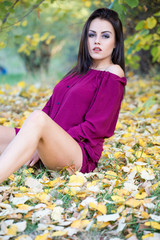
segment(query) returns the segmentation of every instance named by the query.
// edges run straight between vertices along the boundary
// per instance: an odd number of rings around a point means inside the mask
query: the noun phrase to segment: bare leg
[[[69,166],[74,164],[77,170],[81,168],[82,164],[82,151],[78,143],[67,133],[57,124],[47,116],[44,112],[40,111],[34,111],[25,122],[22,127],[18,134],[4,151],[0,158],[0,182],[4,181],[8,176],[18,169],[30,159],[37,148],[40,157],[45,166],[53,170],[57,169],[61,169],[66,166]]]
[[[2,126],[0,126],[0,155],[8,145],[13,139],[15,136],[15,130],[13,128]]]

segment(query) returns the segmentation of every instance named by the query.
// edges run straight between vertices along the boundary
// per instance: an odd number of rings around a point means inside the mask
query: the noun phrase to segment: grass
[[[7,84],[12,85],[17,84],[17,82],[24,80],[26,77],[26,75],[22,74],[7,74],[5,75],[0,75],[0,84]]]

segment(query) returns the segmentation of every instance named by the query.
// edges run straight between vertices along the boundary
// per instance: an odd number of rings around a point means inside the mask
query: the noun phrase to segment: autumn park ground
[[[147,240],[156,240],[160,239],[160,126],[160,81],[151,78],[145,79],[138,76],[133,76],[130,74],[118,122],[114,136],[105,140],[104,146],[104,150],[97,169],[92,173],[84,174],[77,172],[70,177],[66,170],[59,172],[49,171],[43,168],[29,168],[23,167],[18,171],[10,176],[3,184],[0,184],[0,239],[5,240],[11,239],[22,240],[44,240],[57,239],[114,240],[119,240],[123,239],[134,240],[142,239]],[[0,125],[20,127],[28,115],[35,109],[41,109],[52,93],[52,87],[40,84],[27,84],[22,81],[15,85],[10,85],[4,84],[0,85]]]

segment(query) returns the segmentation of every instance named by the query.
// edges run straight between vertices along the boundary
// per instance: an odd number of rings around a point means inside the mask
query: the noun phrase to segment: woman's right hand
[[[25,165],[28,166],[32,167],[33,166],[38,162],[39,158],[38,152],[37,149],[29,161],[26,162]]]

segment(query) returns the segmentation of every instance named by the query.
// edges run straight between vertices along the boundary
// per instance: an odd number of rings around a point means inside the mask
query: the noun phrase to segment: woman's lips
[[[102,49],[98,47],[97,47],[93,48],[94,53],[95,52],[99,52],[103,50]]]

